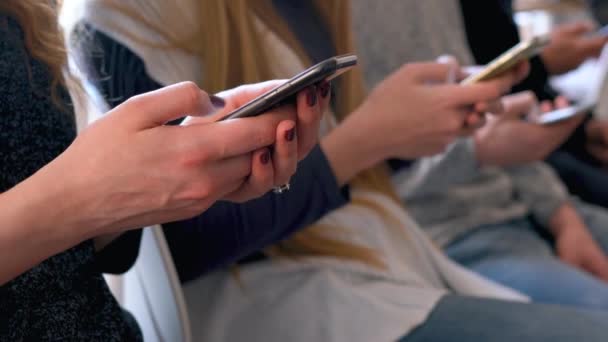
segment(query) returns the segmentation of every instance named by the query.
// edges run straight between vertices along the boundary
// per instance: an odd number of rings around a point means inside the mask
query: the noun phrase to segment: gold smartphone
[[[466,85],[488,80],[501,75],[508,71],[522,61],[529,59],[539,53],[550,41],[549,36],[538,36],[521,42],[502,54],[485,66],[482,70],[471,75],[462,81],[461,84]]]

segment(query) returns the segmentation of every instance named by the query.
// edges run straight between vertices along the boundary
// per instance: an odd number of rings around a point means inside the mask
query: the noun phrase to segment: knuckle
[[[201,104],[202,100],[202,93],[198,86],[194,82],[188,81],[184,82],[180,85],[187,103],[190,108],[197,108]]]

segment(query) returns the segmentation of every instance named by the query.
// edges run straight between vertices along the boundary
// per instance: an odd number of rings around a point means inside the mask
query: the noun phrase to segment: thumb
[[[575,36],[579,36],[592,31],[594,27],[593,23],[585,21],[582,21],[578,22],[569,24],[565,24],[558,29],[560,31],[565,34]]]
[[[537,98],[533,92],[529,91],[525,91],[503,97],[503,101],[504,113],[501,117],[506,118],[518,118],[528,114],[533,111],[537,110],[538,104]]]
[[[183,82],[141,95],[131,98],[116,109],[129,112],[127,124],[137,129],[145,129],[163,125],[170,121],[190,115],[195,116],[209,115],[221,108],[225,106],[225,102],[219,97],[209,95],[192,82]]]

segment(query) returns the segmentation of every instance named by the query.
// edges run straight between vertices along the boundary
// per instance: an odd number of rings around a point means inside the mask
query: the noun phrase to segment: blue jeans
[[[464,266],[477,272],[495,281],[518,290],[528,295],[534,302],[568,305],[582,308],[608,310],[608,284],[584,271],[561,262],[554,253],[552,243],[539,232],[529,219],[520,219],[508,222],[480,227],[446,247],[446,252],[450,257]],[[578,210],[596,240],[604,251],[608,253],[608,212],[601,208],[583,204],[576,204]]]
[[[608,313],[602,311],[584,310],[545,304],[527,304],[449,295],[441,300],[432,312],[426,322],[401,339],[400,342],[422,342],[437,341],[448,342],[455,341],[462,342],[473,341],[496,342],[569,342],[573,341],[598,342],[608,341]]]

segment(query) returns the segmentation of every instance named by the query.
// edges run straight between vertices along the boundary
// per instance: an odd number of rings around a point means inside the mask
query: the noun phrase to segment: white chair
[[[124,275],[122,283],[122,305],[134,315],[143,333],[145,342],[192,342],[192,337],[190,324],[182,290],[169,249],[160,225],[144,229],[138,258],[133,268]]]

